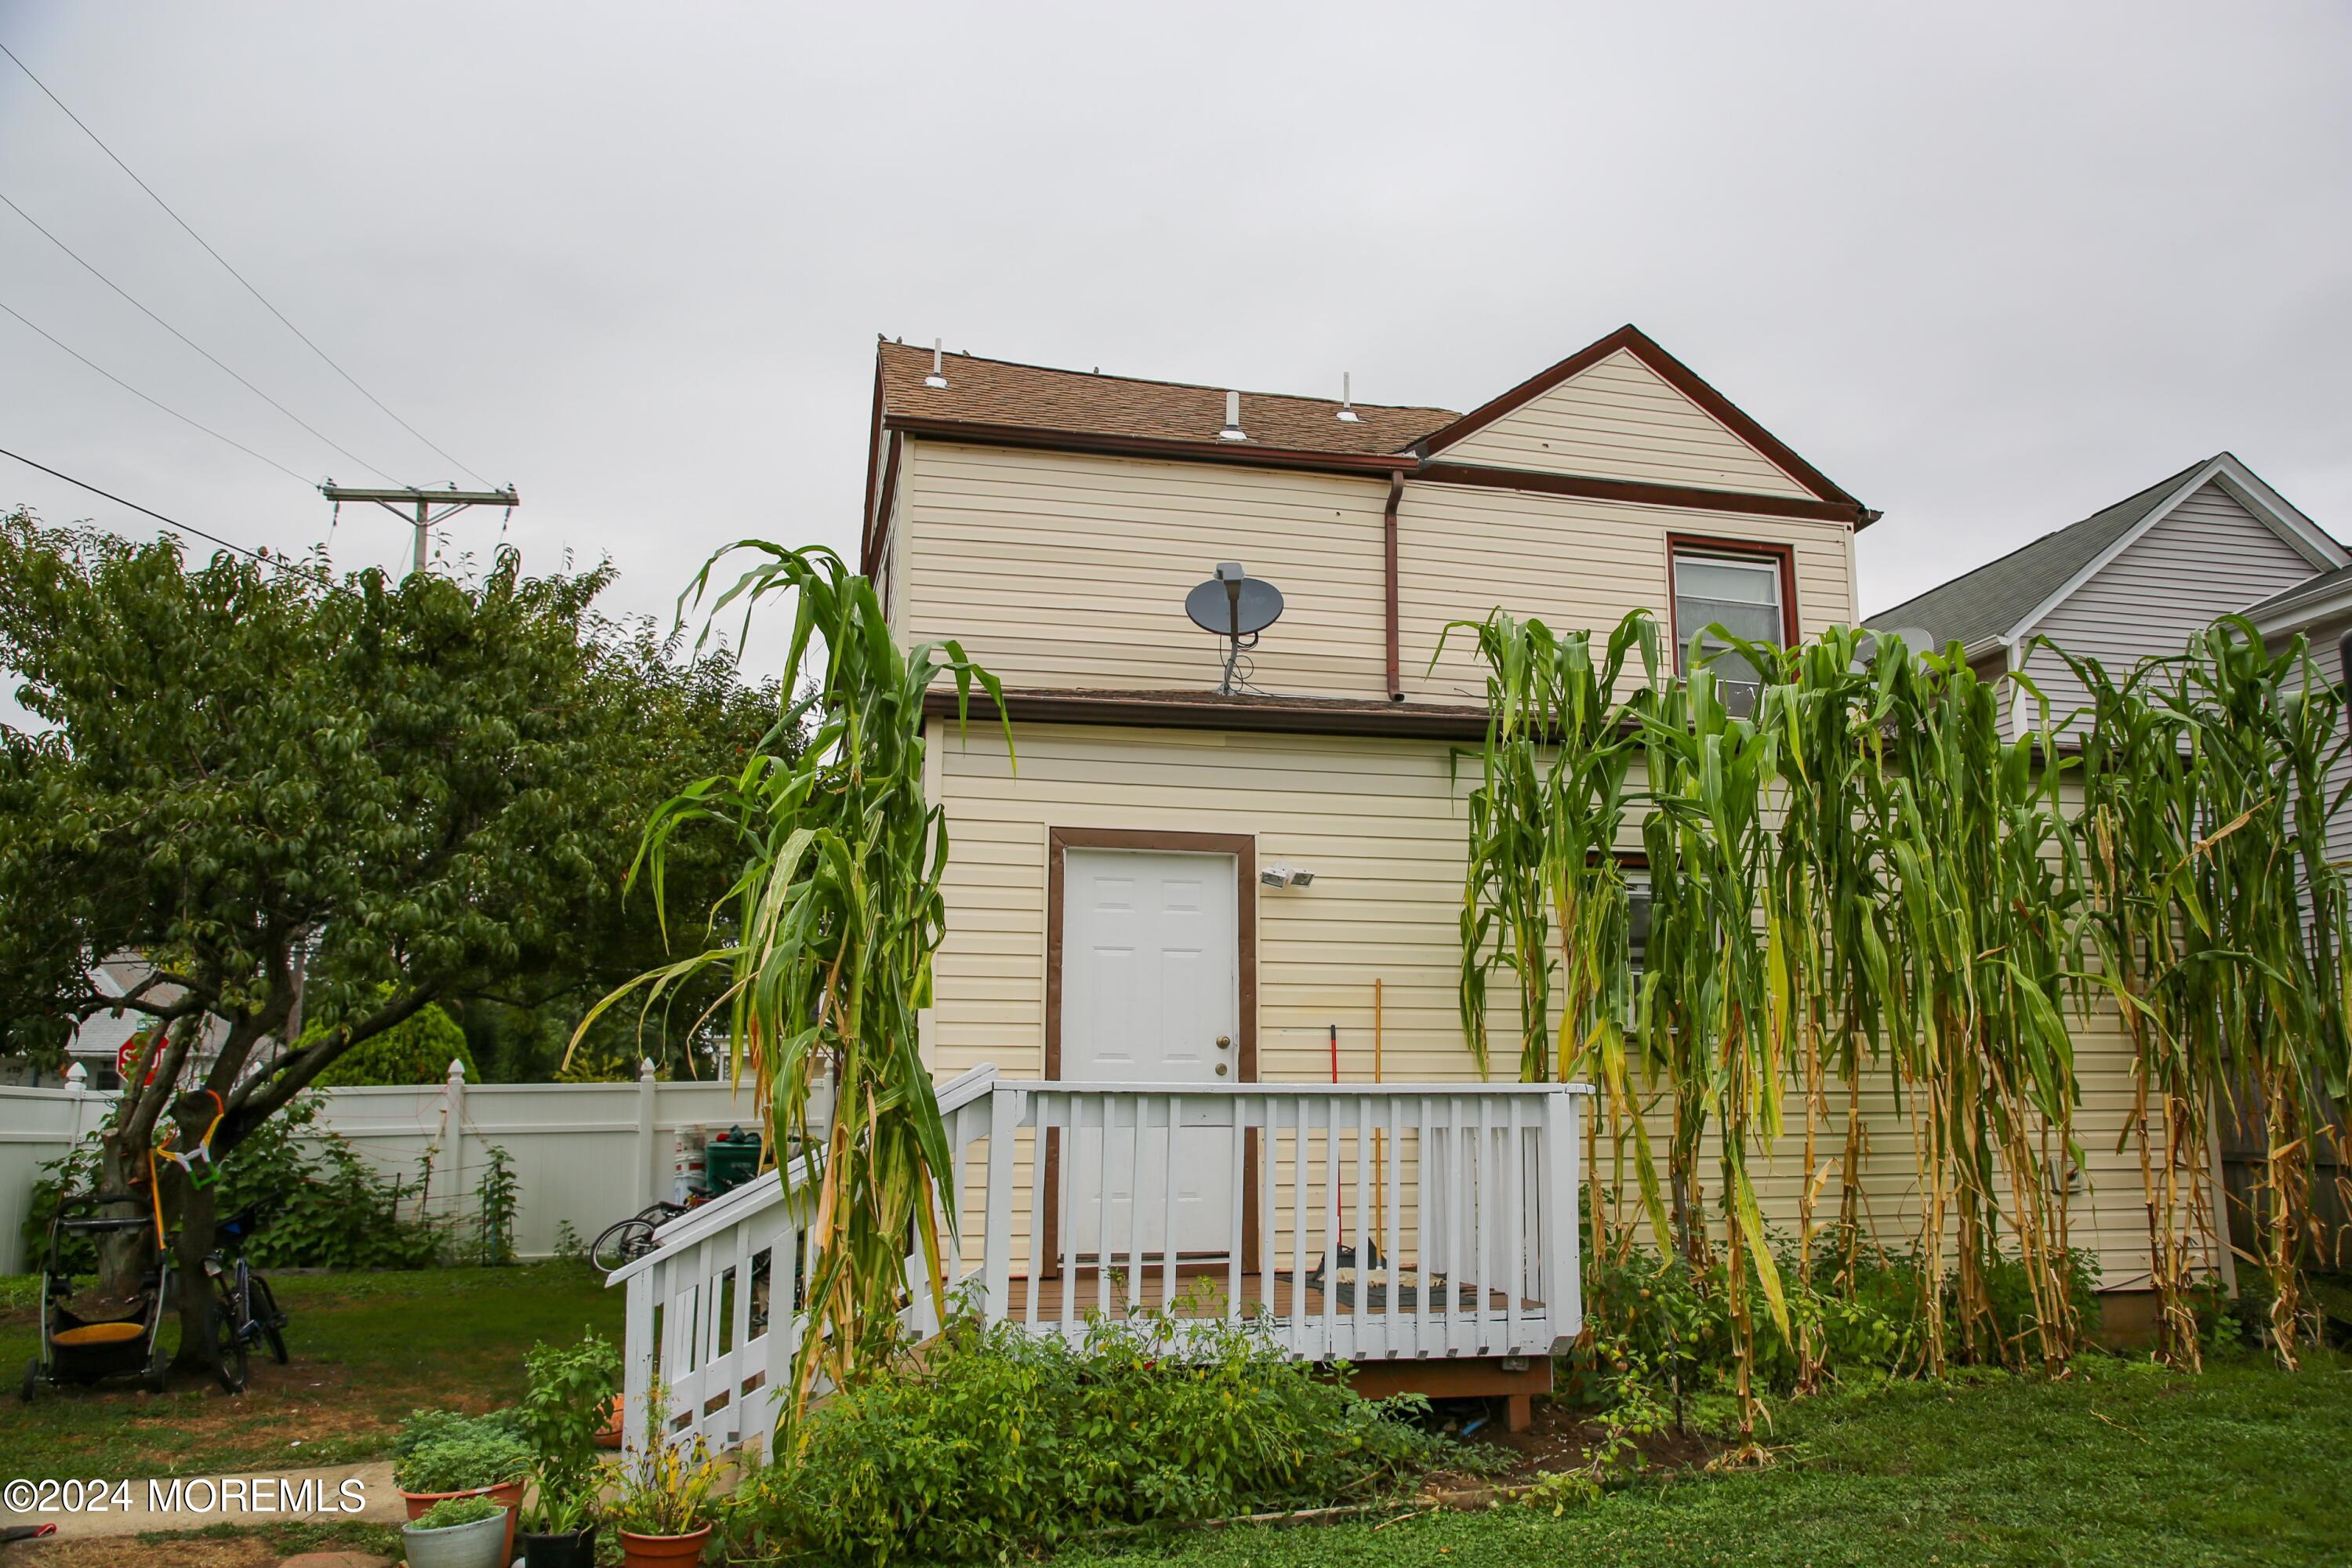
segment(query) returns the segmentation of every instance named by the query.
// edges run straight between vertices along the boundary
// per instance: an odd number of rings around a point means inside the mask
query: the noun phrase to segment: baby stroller
[[[62,1200],[50,1223],[42,1266],[40,1353],[26,1364],[20,1396],[30,1403],[38,1385],[87,1384],[111,1378],[138,1378],[153,1393],[163,1391],[169,1359],[160,1331],[172,1296],[173,1267],[169,1250],[159,1248],[159,1258],[130,1297],[99,1296],[92,1278],[87,1289],[77,1289],[73,1245],[152,1226],[148,1215],[111,1216],[100,1212],[106,1205],[139,1202],[129,1194],[96,1194]]]

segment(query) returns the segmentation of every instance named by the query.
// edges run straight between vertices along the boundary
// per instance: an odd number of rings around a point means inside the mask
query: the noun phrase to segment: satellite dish
[[[1265,580],[1244,577],[1232,582],[1214,579],[1198,584],[1188,593],[1185,603],[1189,617],[1204,630],[1227,637],[1253,636],[1273,624],[1284,610],[1284,599],[1278,589]]]
[[[1914,658],[1939,652],[1933,632],[1916,626],[1874,628],[1857,640],[1857,659],[1850,668],[1854,674],[1865,673],[1867,665],[1875,661],[1887,638],[1901,638],[1908,655]]]
[[[1232,694],[1235,665],[1242,651],[1255,646],[1257,635],[1279,618],[1285,605],[1282,595],[1271,583],[1248,577],[1240,563],[1219,563],[1213,578],[1195,586],[1186,596],[1186,611],[1191,619],[1203,629],[1230,639],[1220,694]]]
[[[1941,652],[1942,647],[1932,631],[1916,626],[1888,628],[1885,635],[1901,638],[1908,651],[1914,654],[1934,654]]]

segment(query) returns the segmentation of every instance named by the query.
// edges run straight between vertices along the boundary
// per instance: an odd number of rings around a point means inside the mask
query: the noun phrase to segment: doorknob
[[[1215,1072],[1217,1076],[1225,1076],[1228,1071],[1227,1064],[1220,1062],[1215,1065]]]
[[[1216,1039],[1215,1044],[1218,1048],[1223,1049],[1231,1048],[1231,1037],[1220,1035]]]

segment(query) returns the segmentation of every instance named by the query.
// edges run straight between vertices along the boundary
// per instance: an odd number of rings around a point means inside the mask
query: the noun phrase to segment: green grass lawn
[[[417,1405],[484,1410],[512,1403],[520,1394],[523,1355],[535,1341],[573,1342],[587,1326],[618,1342],[624,1293],[604,1289],[600,1277],[583,1265],[541,1264],[507,1268],[362,1274],[274,1274],[271,1280],[289,1316],[289,1366],[255,1355],[251,1388],[235,1398],[194,1377],[178,1377],[161,1397],[131,1389],[41,1391],[29,1407],[16,1403],[15,1385],[38,1339],[33,1281],[0,1279],[0,1477],[125,1477],[293,1468],[383,1458],[399,1420]]]
[[[2352,1563],[2352,1361],[2323,1356],[2293,1376],[2245,1357],[2190,1380],[2119,1359],[2086,1358],[2075,1378],[2058,1385],[1997,1375],[1781,1405],[1771,1439],[1780,1462],[1764,1473],[1684,1474],[1644,1482],[1557,1518],[1519,1505],[1318,1528],[1202,1531],[1064,1552],[1061,1568],[1528,1568],[1556,1562],[1640,1568],[2011,1564],[2189,1568],[2201,1564]],[[43,1394],[29,1410],[10,1402],[0,1422],[0,1476],[144,1476],[327,1464],[384,1456],[398,1419],[419,1404],[486,1410],[518,1395],[522,1354],[535,1340],[572,1340],[585,1325],[616,1337],[623,1303],[583,1267],[546,1265],[504,1269],[283,1277],[296,1362],[288,1369],[257,1362],[255,1388],[236,1399],[189,1380],[158,1398],[133,1392]],[[34,1346],[29,1289],[0,1280],[0,1366],[19,1365]],[[196,1543],[154,1542],[159,1562]]]
[[[1782,1406],[1772,1444],[1784,1449],[1778,1468],[1760,1473],[1691,1475],[1635,1487],[1557,1518],[1519,1505],[1325,1528],[1248,1529],[1178,1535],[1144,1546],[1064,1552],[1058,1567],[1315,1568],[1528,1568],[1551,1563],[1649,1568],[1727,1564],[1833,1568],[1843,1565],[2122,1565],[2126,1568],[2352,1563],[2352,1363],[2318,1357],[2299,1375],[2243,1361],[2188,1380],[2139,1364],[2093,1359],[2074,1381],[2056,1385],[2001,1378],[1959,1385],[1917,1385]]]

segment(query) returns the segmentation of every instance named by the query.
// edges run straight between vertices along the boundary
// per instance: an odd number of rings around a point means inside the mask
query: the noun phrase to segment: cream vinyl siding
[[[1467,774],[1451,783],[1445,742],[1062,726],[1015,725],[1016,773],[999,730],[975,725],[965,738],[938,721],[929,729],[936,799],[945,805],[952,848],[943,884],[948,930],[936,963],[937,1000],[929,1036],[934,1074],[943,1079],[987,1061],[1019,1078],[1043,1071],[1048,829],[1057,826],[1202,831],[1254,835],[1260,865],[1280,861],[1315,870],[1312,887],[1275,891],[1249,885],[1257,910],[1257,1038],[1263,1079],[1317,1082],[1328,1077],[1328,1026],[1339,1025],[1342,1078],[1371,1079],[1372,981],[1381,980],[1387,1081],[1459,1081],[1478,1076],[1459,1028],[1457,984]],[[2116,1148],[2131,1094],[2127,1052],[2114,1013],[2104,1006],[2075,1028],[2085,1108],[2076,1134],[2089,1164],[2090,1186],[2074,1203],[2074,1244],[2096,1250],[2108,1286],[2128,1286],[2146,1270],[2146,1227],[2135,1152]],[[1864,1176],[1874,1216],[1887,1226],[1917,1211],[1908,1128],[1880,1079],[1864,1100],[1873,1148]],[[1789,1136],[1756,1173],[1768,1219],[1791,1227],[1803,1179],[1801,1101],[1789,1091]],[[1517,1035],[1499,980],[1491,1047],[1498,1077],[1514,1073]],[[1822,1132],[1836,1148],[1835,1120]]]
[[[1621,351],[1434,455],[1447,461],[1810,499],[1811,492],[1626,350]]]
[[[2190,636],[2220,616],[2234,612],[2287,588],[2323,570],[2256,518],[2218,484],[2209,483],[2177,506],[2030,628],[2079,658],[2098,659],[2113,677],[2122,678],[2144,657],[2178,655]],[[2026,654],[2023,668],[2051,702],[2053,717],[2062,716],[2086,700],[2084,689],[2062,661],[2046,648]],[[2011,710],[2014,734],[2035,721],[2034,703],[2027,697]]]
[[[1213,690],[1220,678],[1223,643],[1187,619],[1184,595],[1222,561],[1236,561],[1285,594],[1286,614],[1251,658],[1255,688],[1277,694],[1362,698],[1381,696],[1385,683],[1382,515],[1387,481],[1192,462],[1166,462],[917,441],[908,442],[900,529],[906,541],[905,635],[913,639],[952,637],[1009,687]]]
[[[1449,621],[1480,621],[1498,604],[1520,618],[1542,618],[1556,629],[1589,627],[1604,633],[1637,606],[1659,616],[1663,646],[1670,607],[1668,535],[1675,534],[1792,546],[1798,624],[1805,637],[1854,619],[1846,528],[1841,524],[1599,501],[1526,491],[1407,482],[1399,517],[1401,668],[1408,700],[1484,702],[1485,677],[1474,637],[1460,630],[1445,637],[1444,657],[1433,672],[1430,662]],[[1664,668],[1672,668],[1671,653],[1661,646]]]

